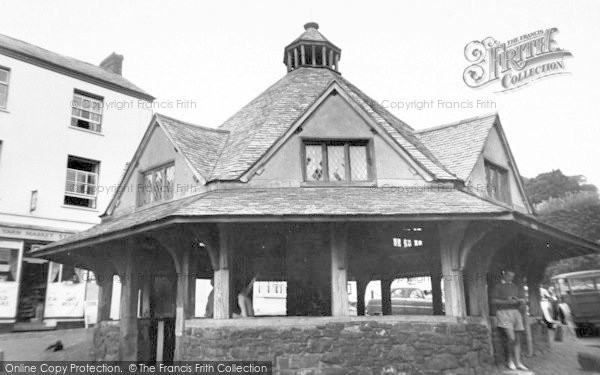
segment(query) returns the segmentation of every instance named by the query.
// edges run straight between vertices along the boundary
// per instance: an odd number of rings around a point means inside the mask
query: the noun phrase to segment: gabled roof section
[[[155,99],[152,96],[120,75],[115,73],[110,72],[98,66],[56,53],[37,46],[32,45],[23,41],[0,34],[0,54],[6,55],[26,62],[70,76],[117,91],[119,91],[131,96],[151,101]]]
[[[409,156],[435,178],[442,180],[456,180],[455,176],[450,173],[421,142],[413,133],[412,129],[394,116],[338,74],[327,69],[309,68],[300,68],[290,72],[226,121],[220,128],[229,131],[230,135],[210,180],[237,180],[258,161],[290,128],[323,94],[333,82],[337,82],[348,94],[355,103],[376,123],[393,138],[395,142],[407,152]]]
[[[229,135],[229,131],[205,127],[185,122],[160,114],[156,114],[156,119],[165,130],[176,147],[189,162],[194,169],[207,181],[214,168]]]
[[[161,128],[174,147],[183,157],[194,174],[202,183],[206,182],[222,150],[228,136],[227,131],[200,126],[185,122],[160,114],[155,113],[133,157],[121,179],[118,190],[113,196],[103,216],[111,215],[126,185],[137,167],[138,161],[143,154],[146,146],[150,140],[154,131],[157,127]]]
[[[464,181],[467,180],[474,168],[477,161],[483,150],[490,131],[497,120],[497,113],[476,117],[449,124],[417,131],[415,134],[429,149],[451,172]]]

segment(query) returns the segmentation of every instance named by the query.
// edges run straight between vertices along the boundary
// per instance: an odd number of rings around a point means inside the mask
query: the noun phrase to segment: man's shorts
[[[524,331],[524,327],[521,313],[516,309],[498,309],[496,313],[497,321],[497,326],[501,328],[508,329],[515,331]]]

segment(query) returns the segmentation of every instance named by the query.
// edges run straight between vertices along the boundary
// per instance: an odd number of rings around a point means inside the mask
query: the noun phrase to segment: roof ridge
[[[456,126],[475,121],[476,120],[492,117],[498,116],[498,112],[489,112],[491,113],[476,116],[464,119],[450,123],[445,124],[431,127],[417,130],[415,130],[415,133],[420,134],[435,131],[454,126]]]
[[[48,49],[8,35],[0,33],[0,36],[16,43],[20,43],[24,45],[24,47],[37,49],[44,53],[54,55],[62,59],[71,61],[80,64],[84,64],[91,68],[101,70],[103,74],[105,74],[114,79],[123,80],[133,87],[126,87],[122,85],[111,81],[111,80],[98,77],[71,67],[65,66],[46,58],[24,51],[4,45],[0,45],[0,51],[3,50],[10,51],[17,55],[26,56],[35,60],[41,61],[52,66],[56,66],[66,70],[81,74],[110,84],[116,85],[128,90],[154,98],[149,94],[121,74],[118,74],[94,64],[83,60],[50,50]]]
[[[189,122],[177,119],[173,117],[169,116],[159,113],[155,113],[158,119],[159,118],[163,118],[174,121],[178,122],[181,125],[186,125],[191,127],[209,131],[219,132],[220,133],[225,133],[229,134],[230,132],[229,130],[217,128],[214,128],[206,126],[194,124]]]
[[[41,49],[47,52],[66,58],[78,61],[78,62],[86,64],[96,68],[104,69],[107,73],[124,78],[122,75],[112,72],[103,68],[99,66],[83,60],[60,53],[53,51],[35,44],[33,44],[23,40],[15,38],[5,34],[0,34],[2,36],[27,45],[30,46]],[[9,49],[21,53],[21,52],[15,50],[8,47],[1,47],[7,49]]]

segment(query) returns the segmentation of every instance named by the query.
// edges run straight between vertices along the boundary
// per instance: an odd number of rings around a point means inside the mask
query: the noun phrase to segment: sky
[[[124,55],[123,76],[156,97],[155,111],[207,127],[216,127],[286,74],[283,58],[284,47],[300,35],[306,22],[318,21],[322,34],[342,49],[340,69],[343,76],[377,101],[388,106],[392,113],[417,130],[497,111],[521,173],[528,178],[553,169],[561,169],[566,175],[585,175],[590,183],[600,186],[599,150],[600,132],[599,76],[600,2],[596,1],[391,1],[227,1],[211,2],[187,1],[19,1],[3,0],[0,15],[0,33],[88,62],[97,64],[113,51]],[[476,89],[466,86],[462,73],[470,64],[464,56],[465,46],[472,41],[492,37],[502,42],[539,30],[554,27],[560,31],[554,36],[558,46],[573,53],[573,57],[565,59],[565,70],[571,73],[539,80],[521,89],[500,93],[498,84]],[[425,108],[417,104],[434,101]]]

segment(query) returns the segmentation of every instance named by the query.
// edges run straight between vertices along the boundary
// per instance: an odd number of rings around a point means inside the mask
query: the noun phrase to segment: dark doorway
[[[41,322],[43,317],[43,312],[46,292],[48,263],[35,260],[24,259],[23,265],[17,313],[17,322]]]

